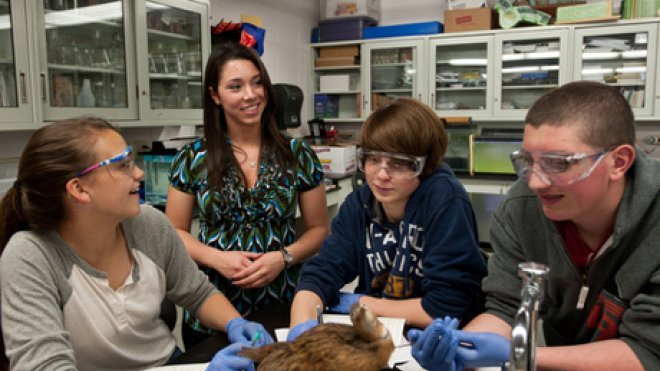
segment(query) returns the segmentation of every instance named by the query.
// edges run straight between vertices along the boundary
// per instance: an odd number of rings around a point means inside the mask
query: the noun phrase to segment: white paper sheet
[[[171,365],[154,368],[145,371],[205,371],[210,363],[195,363],[193,364]]]

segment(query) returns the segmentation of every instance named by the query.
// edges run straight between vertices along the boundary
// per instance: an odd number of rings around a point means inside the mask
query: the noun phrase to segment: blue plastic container
[[[436,21],[431,21],[429,22],[425,22],[382,26],[366,28],[363,33],[363,38],[366,39],[392,37],[418,35],[442,33],[443,31],[443,24]]]
[[[363,39],[363,32],[370,27],[378,25],[376,20],[368,17],[349,17],[345,18],[330,19],[319,22],[319,38],[321,42],[345,40]]]

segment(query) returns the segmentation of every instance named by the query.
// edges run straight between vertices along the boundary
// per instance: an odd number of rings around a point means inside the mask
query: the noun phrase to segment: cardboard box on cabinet
[[[320,58],[326,58],[349,57],[355,57],[359,56],[360,50],[358,45],[345,45],[341,46],[331,46],[318,48]]]
[[[493,9],[486,7],[484,8],[472,8],[464,9],[446,10],[444,14],[444,33],[471,31],[482,30],[488,30],[492,28],[496,19]]]
[[[380,20],[380,11],[381,7],[380,0],[321,0],[320,6],[321,20],[336,18],[362,16],[371,18],[377,21]]]
[[[320,76],[319,81],[319,92],[323,93],[340,92],[346,92],[350,90],[350,75],[346,74],[340,74],[338,75],[326,75]]]
[[[334,175],[341,175],[353,172],[357,170],[356,165],[356,145],[312,145],[312,147],[320,161],[323,167],[324,173]]]

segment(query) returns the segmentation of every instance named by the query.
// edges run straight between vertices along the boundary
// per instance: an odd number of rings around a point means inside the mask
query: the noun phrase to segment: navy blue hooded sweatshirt
[[[466,319],[464,315],[469,310],[474,310],[480,295],[480,283],[486,272],[485,262],[479,250],[475,217],[471,204],[463,187],[446,164],[423,180],[407,202],[403,219],[396,223],[388,223],[381,207],[366,184],[347,196],[332,224],[330,236],[325,240],[320,253],[307,262],[304,266],[297,290],[308,290],[317,294],[327,307],[337,303],[340,289],[346,284],[360,277],[355,292],[390,299],[422,298],[421,307],[433,318],[448,316]]]

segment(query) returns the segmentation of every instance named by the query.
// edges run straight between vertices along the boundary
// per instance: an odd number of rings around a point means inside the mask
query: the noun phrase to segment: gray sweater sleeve
[[[43,246],[27,232],[22,232],[12,237],[0,259],[0,281],[2,297],[2,321],[6,352],[11,361],[11,370],[76,370],[74,353],[63,324],[62,304],[61,275],[57,273],[52,260],[56,257],[47,250],[50,246]]]
[[[159,211],[149,206],[143,206],[140,217],[126,222],[127,229],[131,230],[130,237],[133,241],[133,246],[145,252],[165,272],[167,284],[166,296],[172,301],[196,314],[199,308],[210,295],[220,292],[209,281],[207,276],[199,269],[188,253],[180,238],[167,218]]]

